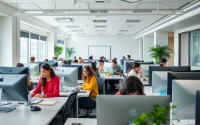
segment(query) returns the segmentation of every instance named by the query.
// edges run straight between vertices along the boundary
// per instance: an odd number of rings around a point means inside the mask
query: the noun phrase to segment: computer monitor
[[[107,73],[113,74],[113,64],[111,63],[104,63],[104,68],[103,66],[104,72],[109,72]]]
[[[154,64],[154,62],[146,62],[142,61],[144,62],[140,61],[137,63],[142,64]]]
[[[82,74],[83,70],[82,65],[66,65],[63,67],[77,67],[78,71],[78,80],[82,80]]]
[[[120,65],[123,66],[124,66],[124,59],[120,59]]]
[[[189,72],[190,70],[190,66],[163,66],[165,67],[161,66],[149,66],[149,84],[151,87],[152,83],[152,71],[173,71],[171,70],[175,71],[179,70],[177,71],[182,71]]]
[[[195,109],[196,95],[196,91],[199,90],[200,90],[200,80],[173,80],[172,83],[172,104],[177,105],[177,108],[173,109],[172,110],[173,113],[176,113],[176,115],[172,115],[172,119],[195,119]],[[195,124],[198,125],[200,124]],[[198,106],[200,106],[199,104]]]
[[[149,66],[159,66],[155,64],[141,64],[141,66],[140,64],[141,68],[143,76],[143,77],[148,76],[149,78]]]
[[[1,100],[18,101],[28,102],[28,95],[27,84],[28,80],[27,75],[23,74],[15,75],[17,74],[0,74],[0,103],[1,101]],[[0,105],[0,113],[3,112],[9,112],[15,109],[14,107],[1,107]],[[0,104],[1,106],[1,102]]]
[[[92,63],[91,62],[87,62],[83,64],[77,64],[73,63],[72,65],[82,65],[82,69],[83,68],[88,65],[91,67],[92,67]]]
[[[0,74],[25,74],[29,76],[29,72],[28,67],[0,67]]]
[[[34,79],[36,75],[36,73],[39,73],[40,71],[39,63],[23,63],[24,65],[24,67],[28,67],[29,69],[29,74],[31,79]]]
[[[179,80],[177,79],[184,80],[200,80],[200,72],[168,72],[168,78],[167,89],[167,93],[169,96],[170,94],[172,99],[172,79],[173,80]]]
[[[165,94],[163,95],[167,94],[167,81],[168,71],[153,71],[152,76],[152,93],[154,94],[158,94],[162,95]]]
[[[170,106],[170,97],[168,96],[140,96],[142,95],[134,96],[123,96],[105,95],[101,95],[97,96],[97,102],[96,100],[97,106],[97,125],[129,125],[129,121],[130,122],[132,123],[134,119],[141,115],[142,113],[149,112],[152,110],[154,105],[158,104],[161,106]]]
[[[48,60],[48,62],[54,62],[54,60]]]
[[[78,82],[78,71],[77,67],[54,67],[55,74],[61,78],[61,85],[72,87],[74,87],[78,85],[77,80]]]
[[[39,73],[40,71],[41,66],[43,63],[47,63],[43,61],[38,61],[36,62],[28,62],[31,63],[38,63],[39,65]]]
[[[200,125],[200,91],[199,89],[196,93],[196,103],[195,116],[195,125]]]
[[[58,66],[55,65],[57,64],[51,64],[56,66],[51,66],[53,67],[62,67],[62,63],[63,61],[54,60],[56,61],[53,61],[58,63]],[[52,61],[52,63],[53,63],[53,62]]]
[[[46,62],[52,67],[58,67],[58,62]]]
[[[127,73],[130,67],[133,66],[134,61],[124,61],[124,73]]]

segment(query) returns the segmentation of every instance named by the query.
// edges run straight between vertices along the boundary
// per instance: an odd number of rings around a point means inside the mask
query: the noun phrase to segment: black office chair
[[[79,91],[78,89],[77,91],[70,94],[70,96],[69,96],[67,101],[63,108],[64,109],[60,112],[58,114],[52,121],[49,125],[64,125],[67,119],[71,117],[71,118],[73,117],[73,113],[74,109],[72,107],[73,102],[77,100],[76,99],[77,95]]]
[[[91,111],[96,108],[96,104],[94,105],[85,105],[84,107],[80,107],[80,109],[84,109],[85,114],[83,114],[85,115],[78,118],[94,118],[97,116],[92,116],[89,114],[93,112]],[[103,94],[103,88],[105,81],[106,80],[100,77],[98,77],[97,80],[98,86],[99,94]]]

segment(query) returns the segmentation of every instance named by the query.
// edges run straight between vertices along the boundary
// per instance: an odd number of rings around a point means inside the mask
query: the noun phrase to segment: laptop
[[[138,117],[143,113],[151,111],[153,109],[153,105],[158,104],[161,106],[170,106],[170,96],[127,96],[123,96],[105,95],[101,95],[97,96],[97,125],[128,125],[133,122],[134,119]]]

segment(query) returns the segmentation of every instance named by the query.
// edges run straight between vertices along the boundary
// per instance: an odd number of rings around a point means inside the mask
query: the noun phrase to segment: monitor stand
[[[0,88],[0,113],[7,113],[17,108],[14,107],[2,107],[1,104],[2,92],[2,88]]]

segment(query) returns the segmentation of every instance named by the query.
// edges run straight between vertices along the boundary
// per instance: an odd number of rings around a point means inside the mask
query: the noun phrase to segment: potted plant
[[[150,52],[151,52],[150,56],[152,56],[150,57],[155,59],[155,63],[158,64],[159,64],[162,58],[170,58],[170,53],[173,53],[173,50],[172,49],[167,46],[169,45],[159,46],[161,45],[157,45],[154,47],[150,47],[149,53]]]
[[[56,57],[57,57],[62,54],[63,50],[63,47],[59,46],[55,46],[54,49],[54,53]]]
[[[39,74],[40,76],[39,72],[35,72],[35,74],[34,74],[37,80],[38,78],[39,80]]]
[[[66,57],[69,58],[70,58],[73,53],[75,52],[73,47],[69,48],[68,46],[66,49]]]
[[[162,107],[159,105],[154,105],[152,111],[145,113],[144,113],[137,118],[133,121],[134,125],[150,125],[148,124],[155,125],[168,124],[170,122],[169,113],[170,115],[170,110],[178,107],[175,105]],[[175,122],[180,122],[180,120],[178,119],[176,119]],[[172,115],[177,115],[174,113],[172,113]]]

